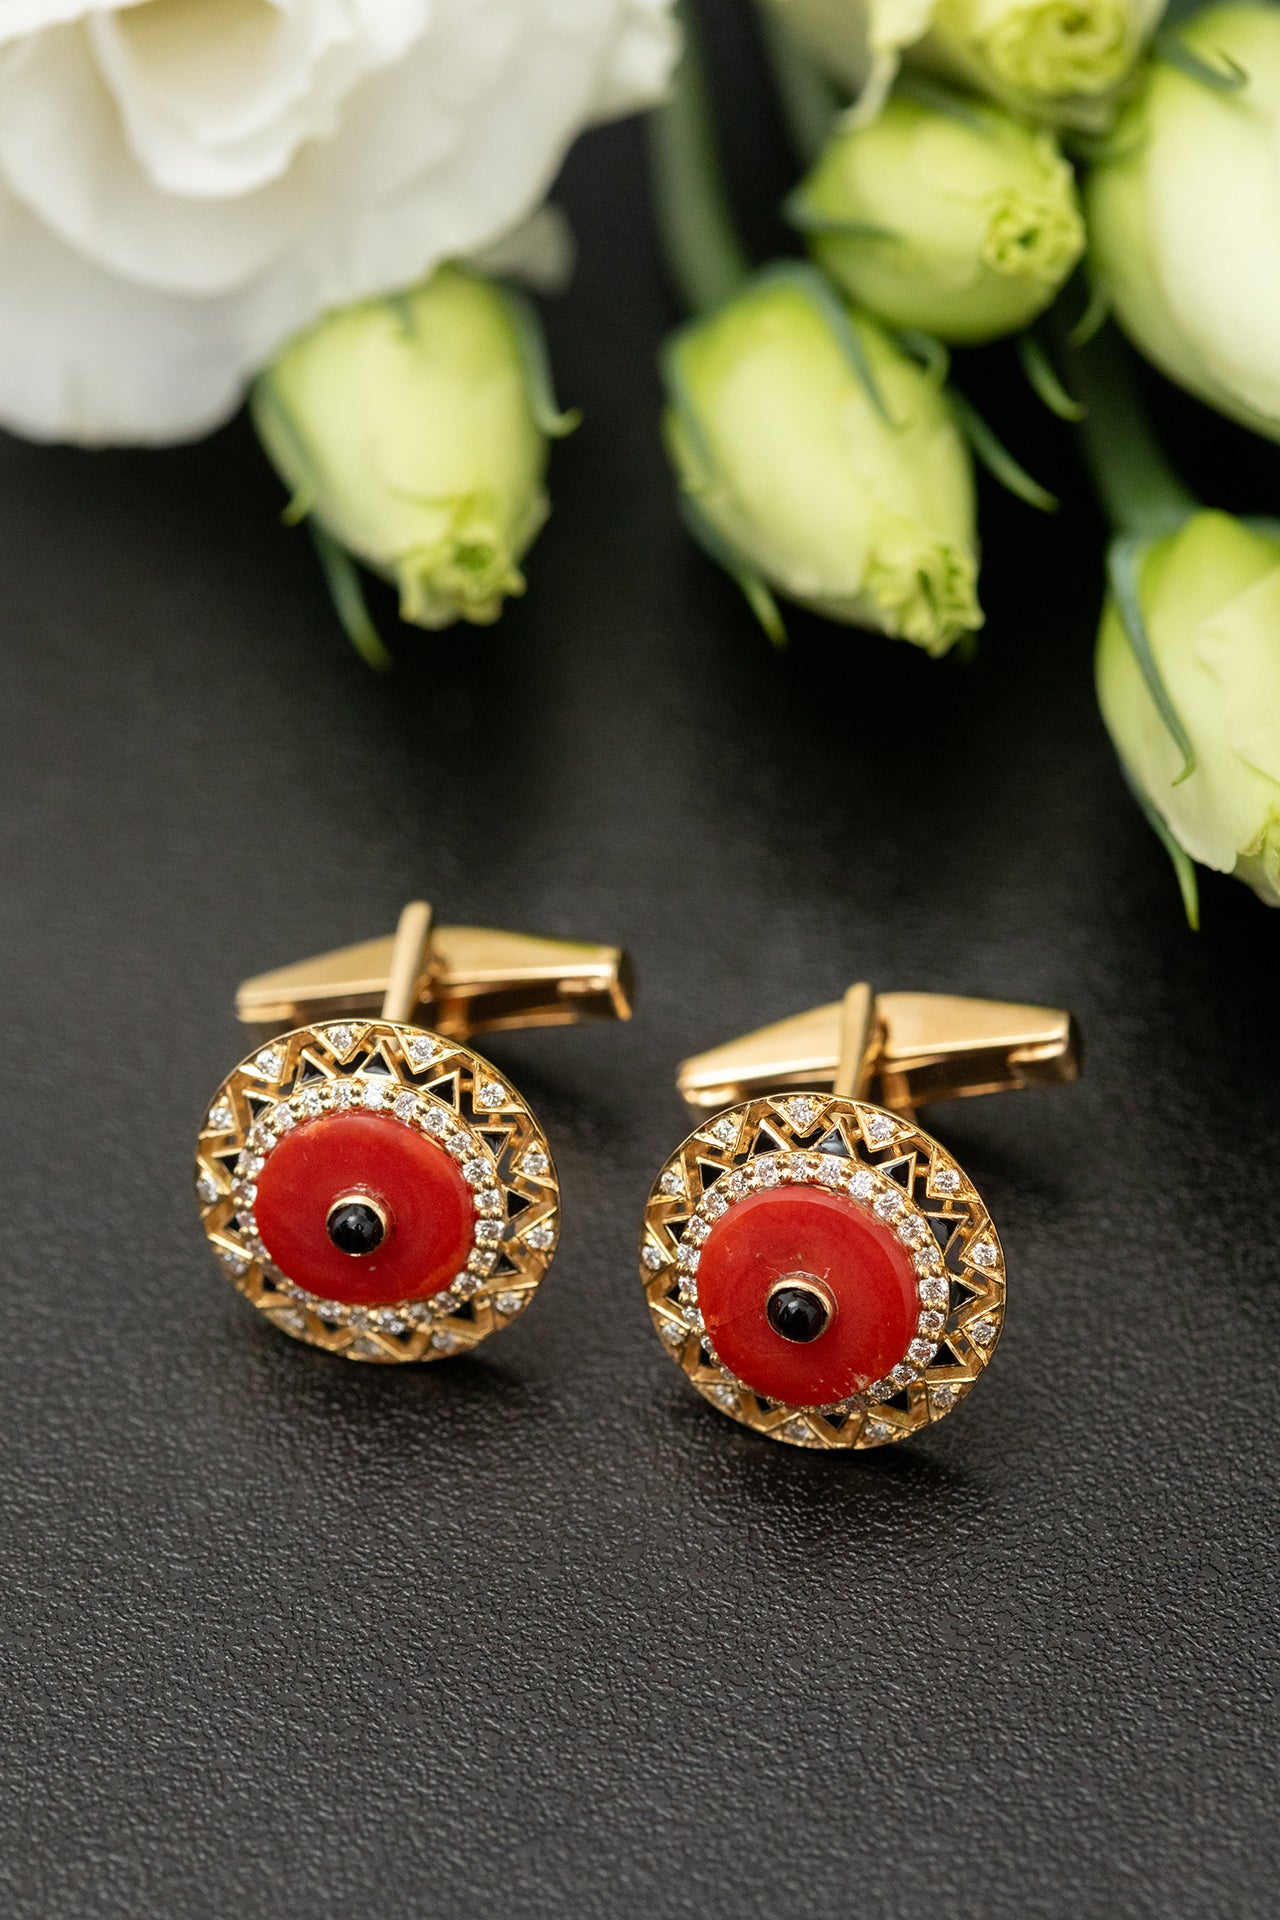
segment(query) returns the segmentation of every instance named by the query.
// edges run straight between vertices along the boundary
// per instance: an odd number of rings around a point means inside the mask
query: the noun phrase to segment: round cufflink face
[[[349,1358],[385,1362],[436,1359],[471,1348],[525,1309],[553,1256],[558,1234],[558,1182],[545,1138],[520,1096],[472,1049],[418,1028],[375,1021],[350,1021],[300,1028],[255,1051],[227,1076],[209,1105],[196,1150],[196,1188],[201,1220],[216,1255],[241,1292],[285,1333]]]
[[[928,1133],[882,1108],[835,1096],[796,1094],[751,1101],[710,1120],[686,1139],[660,1172],[646,1209],[640,1255],[643,1280],[658,1336],[694,1386],[720,1410],[769,1437],[812,1448],[870,1448],[902,1439],[949,1413],[977,1382],[994,1352],[1004,1318],[1005,1280],[1001,1247],[979,1195],[955,1161]]]

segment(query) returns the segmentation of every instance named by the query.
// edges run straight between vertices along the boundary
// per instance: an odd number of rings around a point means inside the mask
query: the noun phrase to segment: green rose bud
[[[1022,329],[1047,306],[1083,251],[1084,235],[1071,173],[1053,134],[977,101],[935,106],[898,94],[870,122],[835,134],[790,205],[795,224],[809,233],[812,252],[858,302],[890,325],[927,332],[954,344],[977,344]]]
[[[1280,905],[1280,534],[1256,530],[1219,511],[1198,511],[1177,531],[1142,548],[1133,576],[1136,602],[1126,607],[1113,593],[1104,612],[1097,650],[1097,684],[1102,713],[1128,776],[1173,854],[1194,912],[1194,880],[1186,857],[1246,881],[1267,904]]]
[[[403,619],[435,629],[461,619],[483,624],[497,619],[505,597],[525,590],[519,563],[548,513],[543,485],[548,432],[563,428],[546,404],[536,325],[517,297],[471,272],[445,266],[422,285],[398,297],[369,301],[331,314],[286,347],[255,385],[252,412],[263,444],[294,495],[291,517],[311,515],[342,612],[344,593],[360,594],[346,555],[353,556],[398,586]]]
[[[884,631],[939,655],[983,619],[977,603],[973,484],[969,458],[942,388],[866,317],[849,313],[811,268],[778,266],[758,276],[722,309],[689,325],[669,344],[667,437],[696,531],[740,578],[762,617],[769,620],[770,588],[833,619]]]
[[[1163,60],[1147,68],[1140,92],[1115,129],[1114,157],[1095,167],[1086,193],[1094,269],[1130,339],[1171,378],[1239,422],[1280,440],[1280,143],[1280,13],[1265,7],[1214,7],[1178,30],[1181,42],[1227,84],[1216,87]]]
[[[1128,76],[1164,11],[1165,0],[938,0],[929,33],[919,49],[924,62],[951,78],[990,94],[1010,107],[1057,123],[1097,129],[1109,124],[1117,90]]]

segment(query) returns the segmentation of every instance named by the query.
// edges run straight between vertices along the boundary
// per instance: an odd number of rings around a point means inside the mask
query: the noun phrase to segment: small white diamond
[[[958,1191],[961,1185],[959,1172],[954,1167],[940,1166],[935,1169],[932,1180],[932,1185],[935,1191],[950,1194]]]
[[[317,1306],[316,1310],[320,1318],[327,1323],[334,1324],[340,1323],[344,1316],[344,1310],[339,1303],[328,1301],[321,1301]]]
[[[493,1110],[501,1107],[507,1103],[509,1097],[504,1086],[496,1081],[488,1081],[482,1085],[477,1096],[477,1104],[486,1110]]]
[[[336,1103],[341,1107],[346,1108],[355,1104],[358,1096],[358,1088],[349,1081],[342,1081],[334,1089]]]
[[[722,1189],[727,1201],[733,1201],[739,1199],[748,1191],[748,1182],[746,1176],[740,1171],[725,1176],[722,1183]]]
[[[896,1429],[890,1424],[877,1418],[869,1418],[864,1422],[863,1433],[866,1438],[876,1442],[882,1442],[893,1438]]]
[[[802,1442],[810,1440],[812,1436],[812,1432],[807,1422],[802,1419],[797,1418],[789,1421],[782,1426],[780,1430],[782,1436],[791,1441]]]
[[[213,1205],[222,1197],[221,1190],[215,1180],[209,1174],[203,1174],[198,1181],[197,1192],[201,1202],[207,1205]]]
[[[427,1113],[423,1123],[426,1131],[437,1137],[443,1137],[449,1128],[450,1123],[448,1114],[441,1107],[432,1107]]]
[[[442,1050],[438,1043],[430,1037],[420,1037],[409,1041],[407,1048],[408,1057],[413,1065],[420,1068],[430,1065],[440,1054]]]
[[[711,1220],[719,1219],[727,1210],[728,1203],[726,1197],[714,1187],[705,1197],[702,1203],[702,1210]]]
[[[726,1383],[716,1383],[707,1389],[708,1397],[718,1406],[727,1412],[736,1413],[739,1409],[740,1403],[738,1393]]]
[[[373,1321],[383,1332],[394,1335],[402,1334],[406,1329],[407,1323],[399,1314],[391,1310],[384,1309],[374,1313],[372,1317]]]
[[[284,1133],[295,1124],[294,1116],[287,1103],[281,1102],[272,1111],[270,1117],[270,1123],[277,1133]]]
[[[807,1132],[813,1125],[820,1110],[819,1103],[810,1097],[802,1095],[776,1103],[795,1129],[801,1133]]]
[[[986,1316],[982,1316],[969,1323],[967,1331],[971,1339],[981,1346],[989,1346],[995,1339],[998,1331],[995,1321]]]
[[[535,1146],[526,1150],[520,1162],[520,1170],[527,1175],[537,1178],[546,1174],[549,1169],[548,1157],[542,1149]]]
[[[308,1117],[315,1117],[322,1111],[322,1105],[318,1090],[312,1087],[307,1089],[300,1095],[297,1104],[302,1114]]]
[[[432,1333],[430,1343],[433,1350],[443,1354],[449,1354],[455,1352],[463,1343],[459,1336],[447,1329],[440,1329]]]
[[[228,1101],[224,1099],[216,1103],[207,1116],[206,1129],[222,1132],[230,1130],[235,1124],[233,1111]]]
[[[340,1056],[347,1054],[352,1048],[354,1037],[352,1029],[344,1023],[328,1027],[324,1031],[324,1037],[333,1052]]]
[[[876,1191],[876,1183],[872,1174],[866,1168],[859,1168],[852,1174],[849,1184],[850,1190],[854,1197],[863,1200],[869,1199]]]
[[[908,1245],[917,1246],[929,1238],[929,1230],[921,1217],[915,1214],[911,1214],[899,1224],[897,1230],[900,1238]]]
[[[994,1266],[998,1259],[997,1249],[991,1241],[979,1240],[970,1248],[968,1257],[973,1264],[981,1268],[988,1269]]]
[[[908,1358],[917,1366],[927,1366],[933,1359],[937,1351],[937,1345],[928,1339],[916,1338],[911,1343],[908,1349]]]
[[[896,1124],[888,1114],[873,1112],[865,1115],[863,1124],[866,1137],[874,1145],[884,1144],[893,1138],[897,1130]]]
[[[228,1249],[223,1249],[219,1256],[224,1266],[235,1276],[239,1276],[247,1271],[249,1263],[244,1257]]]
[[[519,1312],[523,1306],[527,1296],[521,1292],[511,1291],[504,1291],[495,1296],[493,1303],[498,1312],[504,1315],[509,1315]]]
[[[782,1171],[776,1158],[766,1154],[755,1161],[753,1170],[759,1183],[765,1186],[778,1185],[782,1177]]]
[[[475,1197],[476,1210],[482,1217],[497,1218],[502,1217],[502,1198],[495,1185],[478,1190]]]
[[[473,1186],[482,1184],[488,1179],[490,1170],[488,1162],[480,1156],[474,1155],[463,1163],[462,1170],[464,1178]]]
[[[660,1325],[662,1338],[669,1344],[673,1346],[681,1346],[687,1336],[688,1330],[684,1324],[674,1319],[663,1319]]]
[[[468,1273],[480,1275],[486,1275],[492,1272],[496,1263],[497,1255],[492,1251],[476,1249],[469,1257],[467,1265]]]
[[[910,1384],[914,1376],[912,1367],[904,1363],[899,1363],[886,1378],[892,1390],[898,1390]]]
[[[841,1184],[843,1176],[843,1170],[837,1160],[826,1157],[818,1171],[818,1179],[822,1184],[833,1187]]]
[[[357,1334],[348,1351],[355,1356],[370,1359],[385,1359],[385,1353],[376,1340],[367,1333],[362,1332]]]
[[[652,1272],[657,1272],[662,1268],[665,1262],[665,1257],[662,1251],[655,1245],[651,1243],[645,1246],[642,1253],[642,1260],[645,1267]]]
[[[685,1192],[685,1186],[682,1174],[677,1169],[669,1169],[662,1174],[659,1183],[659,1191],[663,1194],[669,1196],[683,1196]]]
[[[481,1288],[481,1280],[475,1272],[467,1272],[457,1276],[453,1284],[454,1291],[466,1299],[471,1297]]]
[[[901,1195],[895,1188],[889,1188],[881,1193],[874,1203],[874,1211],[881,1219],[892,1220],[902,1212],[904,1203]]]
[[[403,1121],[411,1121],[418,1109],[418,1102],[416,1094],[406,1090],[398,1095],[393,1104],[393,1113]]]
[[[918,1317],[917,1330],[921,1335],[935,1335],[941,1333],[945,1325],[945,1313],[935,1310],[929,1310],[920,1313]]]
[[[932,1406],[941,1411],[945,1411],[954,1406],[958,1397],[957,1387],[947,1382],[930,1387],[930,1398]]]
[[[717,1121],[711,1126],[710,1131],[715,1138],[725,1145],[731,1145],[736,1141],[739,1130],[739,1123],[737,1119],[726,1115]]]
[[[254,1070],[265,1078],[275,1078],[279,1075],[283,1061],[283,1055],[278,1048],[270,1047],[264,1049],[255,1056],[253,1063]]]
[[[478,1221],[475,1230],[475,1237],[478,1244],[485,1245],[496,1245],[502,1240],[504,1228],[501,1220],[483,1219]]]
[[[362,1098],[363,1106],[367,1109],[378,1110],[384,1107],[386,1089],[379,1080],[371,1080],[364,1085],[362,1092]]]
[[[710,1232],[710,1228],[704,1220],[695,1217],[689,1220],[685,1230],[685,1238],[697,1245],[701,1245],[707,1238]]]
[[[555,1229],[550,1223],[544,1221],[533,1226],[523,1236],[528,1246],[538,1251],[546,1250],[555,1243]]]
[[[285,1308],[277,1311],[271,1316],[279,1326],[300,1335],[306,1331],[307,1322],[304,1314],[296,1308]]]
[[[690,1272],[696,1272],[701,1257],[698,1248],[687,1242],[681,1241],[678,1251],[680,1264]]]

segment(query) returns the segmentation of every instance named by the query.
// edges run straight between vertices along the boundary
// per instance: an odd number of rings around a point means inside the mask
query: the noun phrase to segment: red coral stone
[[[785,1186],[755,1192],[732,1206],[704,1242],[698,1272],[698,1301],[710,1339],[722,1362],[762,1396],[793,1404],[821,1406],[864,1389],[901,1362],[914,1335],[917,1316],[916,1276],[910,1253],[889,1229],[846,1197],[816,1188]],[[812,1342],[800,1345],[782,1338],[770,1324],[766,1309],[772,1287],[790,1275],[807,1275],[822,1282],[837,1306],[829,1326]]]
[[[262,1239],[275,1265],[294,1283],[317,1295],[349,1305],[371,1306],[429,1297],[447,1287],[465,1264],[472,1244],[475,1211],[470,1189],[449,1154],[425,1137],[383,1114],[353,1112],[334,1114],[303,1123],[284,1136],[268,1156],[258,1179],[254,1212]],[[342,1252],[328,1237],[327,1219],[334,1202],[355,1191],[381,1203],[389,1228],[376,1252],[358,1257]]]

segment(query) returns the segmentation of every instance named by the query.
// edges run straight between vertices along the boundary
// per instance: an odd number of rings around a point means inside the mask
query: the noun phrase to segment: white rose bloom
[[[567,147],[585,124],[651,101],[662,89],[676,49],[669,0],[4,0],[0,7],[0,422],[34,437],[88,442],[173,440],[203,433],[235,409],[250,376],[285,339],[329,308],[416,282],[444,259],[470,256],[507,240],[539,205]]]

